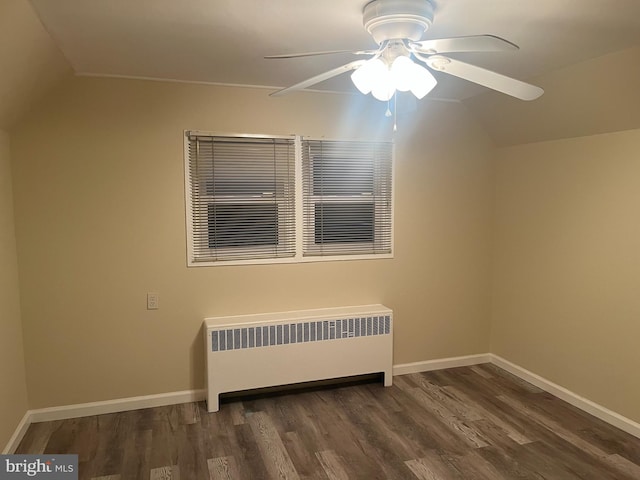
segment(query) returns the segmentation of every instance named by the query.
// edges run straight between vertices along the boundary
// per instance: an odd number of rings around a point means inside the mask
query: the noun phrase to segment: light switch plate
[[[147,293],[147,309],[150,310],[154,310],[159,308],[159,294],[157,293]]]

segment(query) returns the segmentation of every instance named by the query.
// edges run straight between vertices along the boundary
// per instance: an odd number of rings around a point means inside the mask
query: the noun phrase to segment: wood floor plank
[[[539,424],[527,416],[525,412],[512,407],[499,400],[497,396],[507,392],[517,398],[521,398],[525,401],[536,401],[538,395],[531,396],[530,392],[519,390],[505,390],[501,385],[488,380],[478,375],[463,375],[458,371],[443,370],[437,373],[447,378],[447,384],[444,388],[449,389],[453,388],[457,391],[461,392],[502,421],[513,427],[514,431],[523,434],[527,440],[534,441],[539,440],[541,436],[545,436],[546,429],[542,428]]]
[[[353,413],[341,411],[342,407],[332,400],[333,396],[320,395],[317,391],[304,396],[304,401],[300,408],[301,418],[305,419],[296,433],[314,461],[303,468],[304,472],[315,468],[324,475],[319,478],[327,478],[314,452],[335,449],[340,450],[341,454],[350,460],[348,467],[348,472],[354,479],[356,475],[373,479],[380,474],[381,469],[376,462],[369,461],[365,452],[371,452],[372,448],[368,444],[365,435],[347,418]]]
[[[181,423],[185,425],[191,425],[199,422],[200,418],[200,414],[198,406],[196,403],[188,403],[179,405],[181,416]]]
[[[68,451],[74,442],[75,437],[78,433],[78,429],[79,419],[71,419],[68,421],[60,422],[55,430],[51,433],[48,441],[43,453],[47,454],[50,453],[57,453],[61,451]]]
[[[124,455],[123,447],[127,438],[134,432],[135,426],[132,420],[136,414],[135,412],[123,412],[118,414],[109,414],[96,416],[94,425],[97,442],[95,449],[95,453],[90,461],[80,463],[79,468],[80,478],[86,478],[97,477],[122,474],[122,470]],[[74,451],[69,451],[69,453],[77,453]]]
[[[177,432],[178,448],[178,452],[177,465],[179,466],[181,475],[185,478],[206,478],[208,470],[207,458],[209,454],[206,450],[206,442],[204,432],[194,424],[185,425]]]
[[[509,450],[515,446],[520,444],[512,440],[504,430],[494,423],[489,420],[479,420],[472,423],[473,424],[474,429],[482,433],[483,437],[489,445],[498,447],[505,450]]]
[[[475,365],[470,367],[470,370],[475,373],[486,379],[490,379],[494,376],[491,372],[486,370],[482,365]]]
[[[556,420],[549,418],[533,409],[528,405],[517,399],[509,397],[505,395],[499,395],[497,398],[511,407],[516,408],[524,412],[531,418],[566,441],[596,457],[605,457],[608,453],[597,446],[583,439],[566,428]]]
[[[176,436],[177,426],[170,419],[170,410],[164,407],[159,407],[153,411],[155,413],[152,423],[151,452],[150,451],[149,465],[150,469],[155,469],[164,468],[168,465],[174,465],[177,460],[177,449]]]
[[[511,454],[507,454],[503,449],[491,446],[481,449],[476,452],[483,457],[503,478],[510,479],[537,480],[546,480],[544,476],[535,469],[531,469],[519,463]]]
[[[518,392],[539,393],[546,393],[538,387],[515,375],[492,364],[485,364],[481,367],[493,373],[492,382],[498,382],[501,387],[507,390]]]
[[[367,435],[371,438],[385,439],[388,449],[394,451],[399,460],[418,457],[423,453],[424,448],[414,435],[410,435],[413,431],[400,428],[395,422],[399,416],[396,412],[385,410],[377,400],[373,402],[371,397],[361,390],[355,389],[345,389],[336,391],[336,398],[341,408],[346,414],[346,420],[357,428],[351,433],[367,429]],[[357,415],[359,422],[353,422]],[[357,410],[352,407],[358,405]]]
[[[560,480],[623,480],[608,465],[599,459],[590,456],[578,448],[561,440],[557,442],[536,441],[510,453],[521,464],[527,465],[539,473],[543,473],[550,478]]]
[[[409,460],[404,463],[409,467],[409,468],[416,478],[420,480],[448,480],[444,477],[433,470],[431,465],[427,464],[423,459],[417,459],[415,460]]]
[[[425,477],[429,479],[432,477],[439,480],[485,480],[475,475],[474,470],[470,476],[468,472],[461,472],[457,464],[460,456],[451,454],[442,450],[432,450],[425,452],[425,457],[415,460],[406,462],[407,465],[418,478]]]
[[[150,480],[179,480],[180,476],[178,466],[167,466],[151,469],[150,474]]]
[[[453,386],[447,386],[442,388],[448,392],[462,404],[475,411],[478,418],[486,420],[500,429],[512,440],[520,445],[533,442],[520,432],[515,426],[495,415],[481,404]]]
[[[400,401],[398,396],[396,395],[397,389],[385,387],[383,385],[375,383],[377,384],[366,384],[362,386],[363,394],[367,395],[369,398],[376,399],[376,404],[388,411],[397,413],[405,411],[404,401]],[[400,378],[399,376],[394,378]]]
[[[124,478],[133,479],[146,478],[150,469],[150,462],[152,443],[152,429],[137,430],[125,441],[124,448],[125,453],[123,461],[122,472]]]
[[[346,458],[351,458],[358,453],[364,452],[368,456],[366,465],[350,463],[347,467],[353,479],[358,474],[365,478],[405,479],[407,474],[404,462],[411,454],[406,442],[402,441],[382,419],[376,410],[371,405],[371,399],[354,390],[344,389],[339,389],[332,392],[332,396],[337,400],[338,411],[343,412],[341,423],[345,431],[355,439],[359,448],[359,452],[348,453],[350,445],[341,444],[340,451]],[[366,470],[368,476],[363,475]]]
[[[436,413],[443,423],[449,426],[452,431],[456,433],[473,448],[478,448],[485,447],[489,445],[479,432],[469,425],[459,419],[449,410],[433,400],[426,392],[417,387],[410,389],[408,393],[421,404],[425,408]]]
[[[509,480],[504,476],[480,455],[478,451],[476,450],[462,456],[457,457],[456,464],[457,469],[465,476],[469,477],[469,479],[476,477],[479,479],[488,480]]]
[[[235,435],[237,439],[235,454],[236,462],[240,472],[241,478],[249,478],[259,480],[268,478],[267,470],[262,458],[261,452],[250,424],[235,425]]]
[[[20,454],[24,453],[37,454],[43,454],[53,432],[58,428],[62,421],[52,421],[48,422],[34,423],[29,426],[25,435],[17,448],[15,453]]]
[[[335,451],[331,450],[326,450],[321,452],[316,452],[316,455],[329,480],[350,480],[344,465],[344,459],[337,455]]]
[[[238,444],[237,429],[229,409],[225,408],[214,414],[204,413],[200,425],[200,429],[203,430],[203,440],[206,444],[205,447],[207,454],[207,458],[214,458],[230,456],[237,456],[237,452],[239,448]]]
[[[413,388],[417,388],[419,385],[415,383],[414,379],[420,378],[416,375],[408,374],[409,375],[395,376],[393,380],[393,386],[398,387],[403,391],[407,391]]]
[[[228,456],[226,457],[221,457],[210,459],[206,462],[208,463],[209,477],[212,480],[241,480],[238,468],[234,456]]]
[[[97,429],[98,416],[90,416],[77,419],[78,421],[78,429],[75,433],[73,443],[69,448],[69,451],[72,451],[78,454],[78,458],[79,464],[90,462],[94,459],[97,453],[97,440],[95,437]]]
[[[232,417],[233,425],[240,425],[245,423],[245,414],[243,402],[239,401],[238,402],[234,402],[229,405],[229,409]]]
[[[631,478],[640,479],[640,467],[638,464],[634,463],[622,456],[618,454],[607,455],[606,459],[608,464],[615,466],[616,470],[623,473]]]
[[[518,400],[502,395],[497,397],[502,401],[514,407],[518,407],[527,412],[529,416],[559,437],[568,443],[587,453],[595,463],[602,462],[608,466],[608,469],[616,471],[616,479],[621,480],[628,478],[630,480],[640,478],[636,476],[629,477],[627,474],[631,465],[620,462],[606,451],[594,444],[584,439],[577,434],[562,425],[559,421],[546,416],[529,405],[524,404]]]
[[[286,450],[276,430],[268,416],[261,412],[256,412],[248,417],[248,421],[256,437],[256,440],[262,454],[263,460],[268,471],[273,478],[284,478],[292,480],[300,479]]]
[[[440,456],[440,460],[448,469],[449,477],[462,480],[496,480],[504,478],[490,463],[485,461],[477,452],[477,450],[474,450],[465,455],[452,455],[445,452],[439,452]]]
[[[613,428],[604,422],[598,423],[594,422],[587,427],[580,430],[581,437],[592,443],[599,446],[604,450],[613,453],[620,454],[636,464],[640,464],[640,443],[637,438],[626,432]]]
[[[536,474],[542,478],[553,480],[596,480],[591,478],[589,471],[590,464],[577,462],[578,458],[570,454],[565,457],[557,455],[542,442],[533,442],[533,443],[517,447],[511,450],[510,455],[512,460],[517,463],[520,467]],[[607,477],[599,477],[597,480],[612,480]]]
[[[438,428],[441,423],[434,412],[428,411],[416,400],[399,389],[387,389],[375,396],[371,395],[380,403],[380,408],[389,411],[389,422],[403,435],[417,443],[422,451],[441,449],[452,453],[463,454],[467,447],[460,441],[459,436],[448,428]],[[390,412],[393,409],[385,409],[387,397],[391,397],[394,403],[403,405],[402,410]],[[418,458],[422,454],[412,457]]]
[[[320,460],[312,451],[306,448],[297,431],[290,431],[281,436],[283,443],[289,455],[300,478],[305,480],[310,479],[327,480],[327,476],[321,468]]]
[[[457,418],[468,421],[475,421],[483,418],[481,414],[471,407],[472,404],[466,404],[458,400],[455,396],[450,394],[446,387],[442,387],[430,382],[427,378],[421,377],[416,382],[422,390],[436,402],[451,412]]]
[[[300,413],[302,420],[297,431],[301,439],[312,452],[332,449],[341,444],[343,448],[356,450],[360,448],[351,426],[345,417],[351,414],[339,407],[332,396],[328,396],[323,392],[314,392],[305,396],[304,402],[300,404],[298,408],[292,411]]]

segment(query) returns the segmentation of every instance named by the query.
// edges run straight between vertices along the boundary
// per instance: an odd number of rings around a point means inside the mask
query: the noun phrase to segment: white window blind
[[[191,263],[228,261],[291,257],[295,255],[295,143],[293,137],[251,137],[213,136],[187,131],[188,151],[188,170],[190,197],[190,257]]]
[[[303,256],[316,256],[386,254],[391,253],[392,243],[392,144],[387,142],[371,142],[302,140],[303,191]]]

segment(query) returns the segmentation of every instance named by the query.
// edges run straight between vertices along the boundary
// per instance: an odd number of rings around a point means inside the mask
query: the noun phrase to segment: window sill
[[[284,258],[253,259],[251,260],[228,260],[204,262],[204,261],[195,262],[189,261],[187,267],[220,267],[229,266],[252,265],[296,264],[323,262],[352,261],[394,259],[394,253],[387,254],[374,254],[352,255],[318,256],[310,256],[306,257],[300,256]]]

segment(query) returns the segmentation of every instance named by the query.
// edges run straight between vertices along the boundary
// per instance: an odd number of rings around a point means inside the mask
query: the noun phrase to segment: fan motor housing
[[[413,41],[419,41],[424,33],[432,24],[434,12],[434,6],[427,0],[374,0],[365,6],[363,12],[363,23],[365,28],[378,44],[382,44],[384,41],[396,39],[407,39]]]

